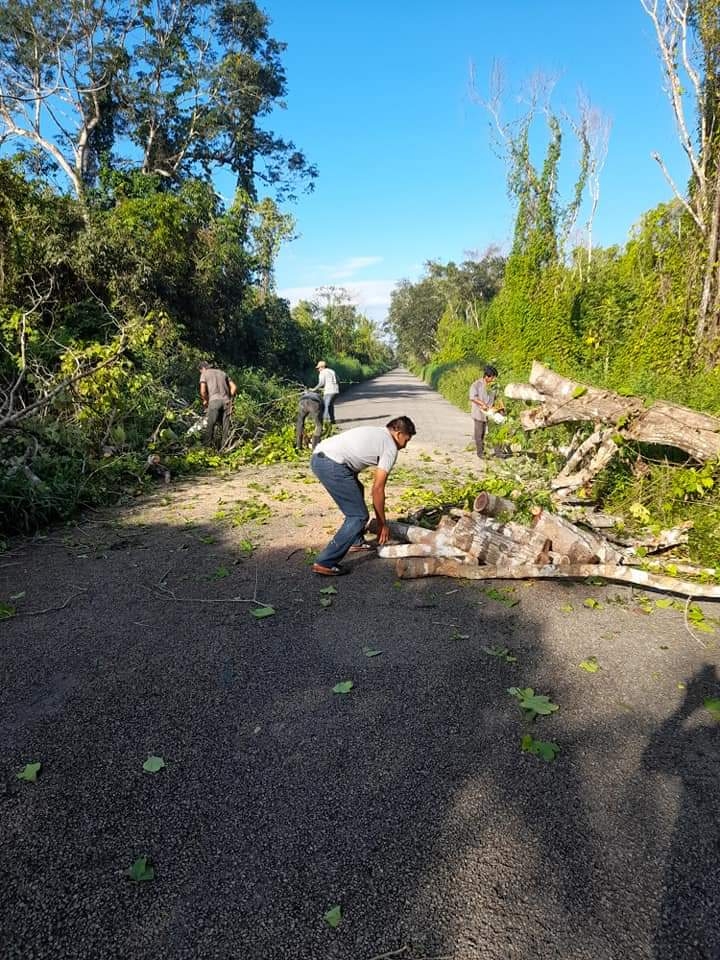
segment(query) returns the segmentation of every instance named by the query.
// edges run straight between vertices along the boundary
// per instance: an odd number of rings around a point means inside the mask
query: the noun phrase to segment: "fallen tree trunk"
[[[610,564],[589,564],[545,565],[525,564],[514,566],[476,566],[450,559],[420,558],[397,559],[396,572],[399,579],[412,579],[433,576],[440,576],[479,580],[557,579],[583,580],[589,577],[600,577],[611,582],[626,583],[666,593],[672,593],[695,599],[720,599],[720,586],[686,581],[664,575],[651,573],[637,568]]]
[[[624,397],[611,391],[598,389],[561,376],[535,360],[532,365],[529,388],[527,384],[508,384],[504,395],[513,398],[539,400],[541,406],[522,411],[520,418],[523,428],[527,431],[566,422],[590,422],[610,427],[623,438],[649,444],[658,444],[677,447],[699,462],[706,462],[720,457],[720,419],[688,408],[662,401],[653,402],[647,408],[640,397]]]

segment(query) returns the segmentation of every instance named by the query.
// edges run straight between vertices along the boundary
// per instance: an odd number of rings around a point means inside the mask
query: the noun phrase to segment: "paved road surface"
[[[719,733],[702,699],[720,695],[716,638],[687,630],[682,612],[641,602],[629,590],[590,585],[522,584],[494,593],[481,584],[437,580],[396,583],[392,563],[361,556],[324,608],[323,582],[309,573],[305,549],[320,546],[337,521],[335,510],[304,468],[275,466],[178,485],[136,504],[49,532],[46,540],[16,545],[0,559],[0,601],[16,606],[20,615],[0,621],[0,956],[5,960],[198,960],[368,960],[379,957],[493,960],[717,960],[720,956]],[[417,421],[422,442],[462,446],[465,418],[405,374],[394,373],[356,390],[338,405],[339,418],[368,423],[403,411]],[[526,725],[507,687],[532,687],[560,705],[556,714]],[[527,733],[562,749],[552,764],[520,751]],[[156,880],[135,884],[123,872],[141,854],[153,856]],[[43,761],[38,783],[22,783],[14,774],[31,761]],[[275,616],[257,620],[250,614],[252,596],[276,607]],[[273,510],[266,526],[248,518],[248,501]],[[154,776],[141,767],[149,754],[162,755],[168,766]],[[340,903],[341,926],[330,930],[322,915]],[[591,655],[602,669],[588,674],[578,666]],[[349,695],[333,694],[335,683],[353,680]],[[243,539],[258,545],[250,557]]]
[[[454,455],[462,455],[463,461],[476,462],[475,455],[465,456],[473,446],[473,427],[469,412],[462,411],[444,399],[421,380],[403,369],[398,370],[353,387],[341,396],[336,406],[338,425],[344,429],[365,424],[383,424],[393,417],[406,413],[414,420],[418,431],[412,447],[424,450],[440,449]]]

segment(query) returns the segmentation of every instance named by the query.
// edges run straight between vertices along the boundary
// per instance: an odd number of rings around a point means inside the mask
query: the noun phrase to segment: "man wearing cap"
[[[318,373],[318,384],[312,389],[315,391],[322,390],[324,403],[324,419],[329,420],[331,424],[335,424],[335,416],[334,407],[335,399],[339,392],[339,387],[335,371],[328,367],[324,360],[319,360],[316,366]]]

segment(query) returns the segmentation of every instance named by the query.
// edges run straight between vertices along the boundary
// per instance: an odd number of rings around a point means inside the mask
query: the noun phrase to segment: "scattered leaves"
[[[153,774],[158,772],[166,766],[164,759],[157,756],[151,755],[143,764],[143,771]]]
[[[342,919],[342,911],[340,905],[335,905],[324,914],[323,919],[333,929],[338,927]]]
[[[485,595],[492,599],[504,604],[509,607],[513,607],[519,603],[519,599],[513,596],[510,590],[506,590],[489,587],[484,590]]]
[[[590,656],[590,657],[580,662],[579,667],[587,673],[597,673],[601,669],[595,656]]]
[[[338,595],[338,590],[332,585],[328,586],[320,589],[320,594],[328,596]]]
[[[14,594],[9,597],[10,600],[14,601],[22,599],[26,596],[26,592],[25,591],[21,591],[21,592]]]
[[[587,393],[587,387],[578,385],[573,389],[571,396],[572,399],[576,399],[581,397]]]
[[[564,603],[560,608],[561,612],[569,613],[574,611],[574,609],[573,605],[569,603]]]
[[[324,608],[329,608],[332,604],[332,598],[328,597],[321,597],[319,603]]]
[[[263,619],[274,615],[276,611],[272,606],[267,605],[263,605],[258,607],[251,610],[252,615],[257,619]]]
[[[363,646],[362,651],[365,657],[372,658],[381,655],[384,651],[367,646]]]
[[[703,704],[705,708],[712,716],[716,721],[720,722],[720,697],[715,697],[711,698],[704,698]]]
[[[601,609],[602,605],[597,599],[593,598],[587,598],[583,600],[583,606],[590,609]]]
[[[494,646],[492,647],[483,647],[482,650],[487,654],[508,663],[517,663],[517,657],[513,655],[508,647]]]
[[[0,602],[0,620],[9,619],[14,616],[16,612],[16,608],[14,606],[7,604],[3,602]]]
[[[26,764],[22,770],[16,774],[16,778],[28,782],[36,782],[39,773],[42,767],[41,761]]]
[[[521,748],[523,752],[529,753],[542,759],[547,762],[552,762],[560,751],[559,745],[555,742],[535,740],[530,734],[525,734],[521,740]]]
[[[133,864],[128,869],[127,873],[130,879],[136,882],[142,882],[154,880],[155,876],[155,871],[149,856],[141,856],[135,860]]]
[[[354,684],[352,680],[346,680],[336,684],[332,689],[333,693],[340,694],[347,694],[354,688]]]

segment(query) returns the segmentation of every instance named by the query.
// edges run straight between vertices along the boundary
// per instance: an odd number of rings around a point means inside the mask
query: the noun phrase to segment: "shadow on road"
[[[609,839],[644,830],[653,797],[641,793],[613,814],[613,797],[598,798],[587,781],[587,753],[622,730],[583,729],[568,717],[539,721],[533,733],[562,743],[561,757],[551,765],[519,751],[524,722],[506,688],[519,682],[547,693],[552,671],[540,627],[519,609],[490,603],[477,588],[440,581],[394,582],[393,569],[377,560],[360,559],[351,576],[330,582],[310,576],[302,551],[263,550],[240,560],[233,535],[217,543],[217,525],[98,528],[96,546],[75,547],[29,548],[27,602],[58,603],[76,583],[88,591],[53,616],[4,622],[3,744],[2,855],[4,880],[0,911],[6,958],[125,957],[361,960],[407,946],[406,955],[513,959],[650,957],[651,932],[629,922],[635,866],[605,848]],[[691,895],[717,906],[717,784],[685,779],[685,800],[666,880],[664,915],[674,919]],[[655,736],[645,763],[672,772],[682,711]],[[657,931],[656,959],[718,956],[685,950],[667,920]],[[132,884],[122,873],[141,854],[152,855],[158,876],[151,884]],[[255,596],[277,609],[275,615],[256,621],[247,602],[186,602],[178,598],[216,601]],[[707,873],[692,880],[678,865],[689,843]],[[19,783],[13,773],[34,759],[44,763],[38,784]],[[710,730],[685,734],[684,750],[711,751]],[[491,645],[510,645],[519,659],[515,667],[482,652]],[[338,902],[345,916],[338,930],[329,930],[321,916]],[[142,771],[148,754],[162,755],[168,766],[154,777]],[[653,869],[648,864],[644,907],[654,923]],[[355,683],[350,695],[333,694],[332,686],[349,678]],[[685,936],[701,937],[700,922],[688,917]],[[664,841],[649,837],[642,851],[657,854]]]

